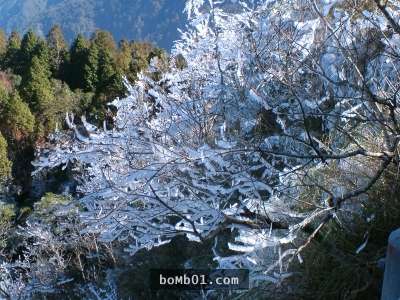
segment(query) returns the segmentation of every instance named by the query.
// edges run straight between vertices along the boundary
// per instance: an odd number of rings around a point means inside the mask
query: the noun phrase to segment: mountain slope
[[[82,33],[88,36],[97,29],[104,29],[112,32],[116,40],[121,39],[148,40],[156,43],[160,46],[169,49],[173,42],[178,36],[178,28],[183,28],[185,21],[185,16],[182,12],[184,5],[184,0],[171,1],[165,0],[141,0],[129,1],[111,0],[107,1],[102,0],[0,0],[0,26],[9,34],[13,29],[23,33],[30,28],[44,35],[48,32],[52,25],[57,24],[61,25],[65,35],[70,42],[77,33]]]

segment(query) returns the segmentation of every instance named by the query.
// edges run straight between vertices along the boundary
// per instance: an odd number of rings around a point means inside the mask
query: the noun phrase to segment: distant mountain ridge
[[[154,42],[159,46],[167,49],[171,48],[173,41],[179,37],[178,28],[184,28],[186,16],[183,12],[185,0],[57,0],[0,0],[0,25],[8,34],[15,29],[22,33],[28,29],[32,29],[45,36],[53,24],[60,24],[67,40],[71,41],[78,32],[88,36],[97,29],[103,29],[111,32],[117,41],[122,39],[137,40],[145,40]]]

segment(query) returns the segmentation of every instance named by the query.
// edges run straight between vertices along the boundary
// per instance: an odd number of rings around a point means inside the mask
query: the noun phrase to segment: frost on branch
[[[239,1],[233,13],[222,10],[224,1],[187,1],[186,8],[191,24],[175,44],[172,55],[182,55],[187,63],[187,68],[176,69],[173,63],[158,83],[142,73],[134,87],[126,82],[129,95],[110,104],[118,109],[113,130],[100,130],[82,120],[83,126],[76,126],[72,114],[65,119],[72,132],[55,134],[55,148],[42,152],[35,164],[35,174],[47,169],[70,164],[82,169],[79,204],[84,208],[79,217],[83,225],[82,234],[95,234],[103,242],[117,241],[126,242],[130,253],[168,243],[174,236],[183,234],[196,241],[215,239],[226,229],[236,234],[228,246],[239,255],[226,257],[214,250],[215,258],[221,267],[248,267],[254,271],[254,279],[276,281],[287,276],[287,263],[295,258],[302,262],[301,253],[327,222],[340,219],[347,209],[356,213],[360,206],[349,201],[365,197],[365,192],[375,184],[393,158],[398,143],[397,92],[399,83],[395,81],[399,62],[397,58],[383,53],[398,50],[398,35],[387,35],[383,31],[389,21],[377,12],[363,12],[362,17],[354,19],[349,11],[342,9],[339,1],[310,2],[296,1]],[[309,208],[300,214],[297,209],[303,205]],[[305,228],[313,227],[311,234],[305,235]],[[150,72],[157,66],[153,61]]]
[[[257,153],[248,153],[241,151],[237,143],[219,140],[217,136],[213,148],[206,144],[192,148],[190,144],[197,144],[198,138],[194,121],[186,118],[187,107],[177,108],[161,89],[152,88],[144,93],[143,87],[148,89],[151,82],[142,81],[136,88],[130,88],[132,94],[126,98],[113,103],[118,109],[115,130],[92,132],[89,139],[83,139],[77,134],[67,142],[59,143],[55,149],[47,153],[36,162],[37,172],[43,169],[77,161],[87,168],[79,190],[84,196],[79,200],[86,209],[81,215],[81,220],[86,224],[85,232],[97,233],[102,241],[126,240],[130,242],[129,251],[133,253],[139,249],[161,245],[177,234],[185,233],[191,238],[197,240],[206,239],[222,226],[245,225],[252,227],[262,226],[256,221],[245,217],[248,211],[260,213],[262,209],[255,204],[272,193],[272,189],[261,176],[255,176],[255,173],[263,173],[269,163]],[[154,119],[149,97],[155,97],[164,109]],[[69,139],[60,135],[59,140]],[[184,135],[194,139],[183,139]],[[172,124],[171,120],[180,120]]]

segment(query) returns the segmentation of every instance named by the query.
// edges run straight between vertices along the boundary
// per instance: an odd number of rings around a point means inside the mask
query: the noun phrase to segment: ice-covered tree
[[[185,58],[186,67],[177,69],[174,61],[158,83],[142,74],[134,87],[127,83],[129,95],[110,104],[116,108],[115,127],[111,130],[97,128],[81,118],[81,125],[75,124],[73,115],[68,114],[66,120],[73,134],[56,133],[54,149],[44,151],[36,162],[36,174],[46,168],[73,165],[82,169],[79,201],[84,208],[79,220],[85,225],[83,232],[96,234],[102,242],[125,241],[131,254],[140,249],[162,245],[178,234],[184,234],[194,240],[218,239],[220,232],[237,229],[236,239],[228,246],[240,254],[224,258],[215,251],[215,259],[224,267],[246,267],[254,270],[253,279],[277,281],[286,275],[286,262],[297,258],[301,261],[301,252],[327,223],[341,218],[343,211],[357,212],[360,202],[392,163],[396,163],[399,138],[397,91],[398,45],[399,34],[397,2],[393,1],[384,5],[377,1],[368,6],[358,6],[346,1],[237,1],[227,12],[225,1],[193,1],[187,1],[186,8],[191,24],[174,47],[173,55]],[[157,72],[159,62],[156,58],[151,61],[150,71]],[[299,214],[299,206],[308,207]]]

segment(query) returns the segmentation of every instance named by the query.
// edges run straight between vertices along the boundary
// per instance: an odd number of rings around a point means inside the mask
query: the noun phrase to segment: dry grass
[[[383,277],[383,272],[378,266],[379,259],[385,256],[387,241],[390,232],[400,226],[400,188],[397,167],[393,166],[369,193],[368,200],[363,200],[361,213],[353,214],[351,218],[340,218],[342,223],[334,222],[327,226],[324,230],[304,253],[304,263],[295,267],[302,275],[298,280],[303,288],[302,299],[380,299],[380,288]],[[366,239],[368,233],[368,242],[366,246],[360,253],[356,254],[357,249]]]

